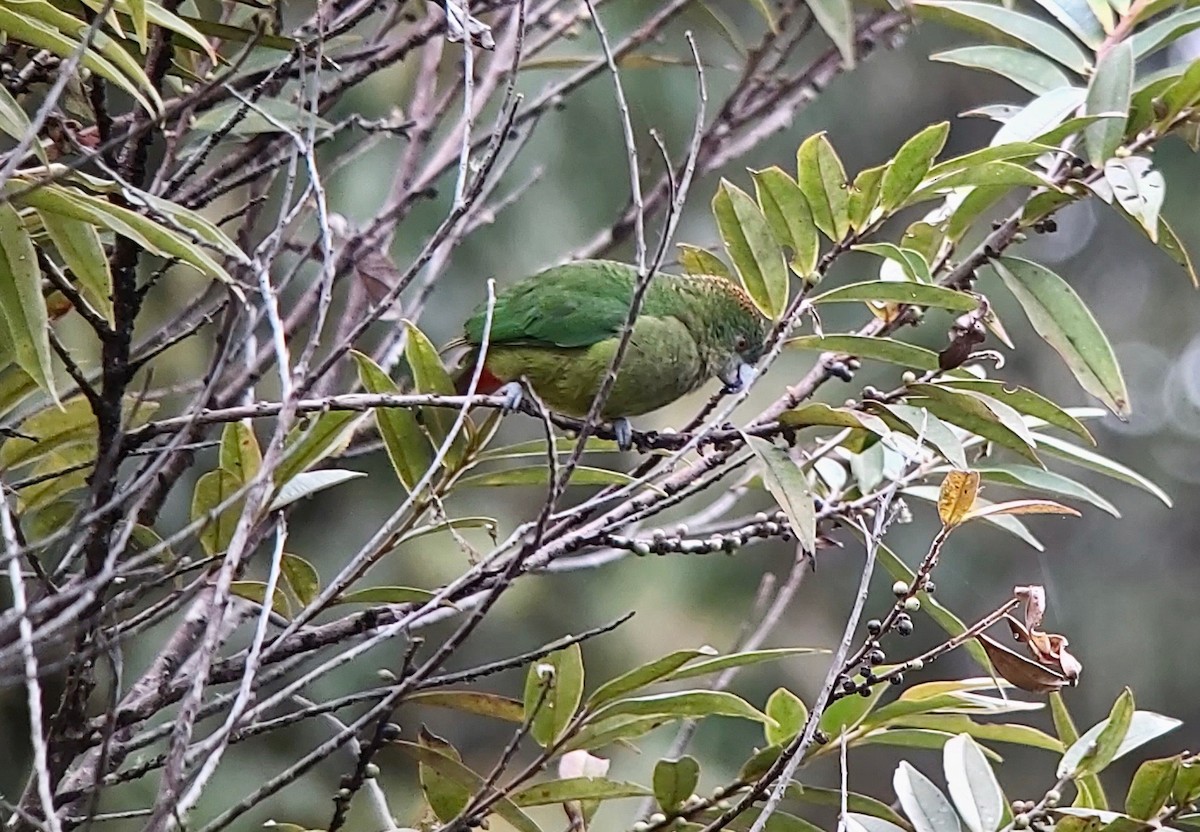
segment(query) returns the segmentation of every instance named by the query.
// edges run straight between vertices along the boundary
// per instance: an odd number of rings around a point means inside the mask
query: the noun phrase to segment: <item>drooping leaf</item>
[[[373,414],[390,461],[399,479],[408,490],[412,491],[425,474],[433,459],[432,450],[413,410],[409,408],[376,408]],[[365,390],[375,394],[386,394],[397,393],[400,389],[368,355],[352,350],[351,355],[357,366],[359,380]]]
[[[1077,293],[1060,277],[1039,264],[1018,258],[1004,257],[993,261],[993,268],[1024,309],[1035,331],[1061,355],[1083,388],[1098,398],[1122,419],[1131,413],[1128,392],[1113,350],[1100,327]]]
[[[41,290],[41,275],[36,251],[19,215],[10,202],[0,205],[0,311],[6,323],[16,364],[53,398],[57,400],[53,374],[49,336],[50,325],[46,303]]]
[[[1190,8],[1166,15],[1156,22],[1135,33],[1132,38],[1133,51],[1136,59],[1140,60],[1167,46],[1192,31],[1200,27],[1200,9]]]
[[[921,385],[929,390],[922,395],[910,397],[908,401],[912,405],[925,408],[944,421],[957,426],[989,441],[1013,451],[1036,465],[1043,465],[1036,454],[1029,433],[1019,424],[1019,418],[1015,421],[979,399],[965,393],[934,385]]]
[[[548,482],[548,468],[544,465],[536,465],[470,475],[459,480],[458,488],[503,486],[545,486]],[[596,485],[623,485],[633,481],[629,475],[621,472],[580,465],[574,471],[569,484],[577,486]]]
[[[880,202],[885,212],[890,212],[901,206],[922,181],[945,144],[949,131],[949,122],[942,122],[930,126],[921,131],[904,143],[884,172],[880,192]]]
[[[797,183],[780,168],[772,167],[764,170],[752,172],[758,201],[770,227],[779,243],[789,247],[792,252],[791,267],[795,273],[803,277],[811,275],[815,271],[819,255],[819,237],[807,201]]]
[[[97,313],[111,324],[113,319],[111,276],[106,255],[95,227],[91,224],[67,216],[46,212],[38,214],[42,224],[66,266],[78,282],[81,294]]]
[[[405,321],[408,332],[405,356],[413,375],[413,380],[418,392],[427,394],[454,395],[455,391],[454,383],[443,364],[436,348],[424,333],[413,322]],[[457,419],[455,411],[445,408],[431,408],[421,408],[422,419],[435,445],[440,447],[449,435]],[[451,444],[445,456],[446,466],[452,470],[458,467],[466,453],[466,434],[460,430]]]
[[[937,729],[955,734],[966,734],[977,740],[1010,743],[1050,751],[1061,754],[1064,748],[1062,743],[1040,730],[1030,726],[1014,723],[975,722],[969,716],[960,714],[919,714],[897,719],[896,724]]]
[[[817,23],[833,42],[842,57],[842,65],[845,70],[853,69],[856,63],[855,52],[856,29],[852,4],[847,0],[810,0],[808,7]]]
[[[1126,687],[1114,704],[1108,718],[1087,731],[1065,752],[1057,770],[1057,777],[1098,774],[1114,760],[1131,726],[1135,708],[1131,691]]]
[[[1104,54],[1098,63],[1088,89],[1085,112],[1094,115],[1109,113],[1128,114],[1134,78],[1134,58],[1131,40],[1126,39],[1119,42]],[[1124,138],[1126,118],[1108,118],[1088,127],[1084,133],[1088,157],[1093,165],[1100,167],[1114,154]],[[1046,0],[1055,3],[1059,0]],[[1077,2],[1081,0],[1067,0]]]
[[[692,690],[625,698],[609,703],[596,711],[594,719],[607,718],[622,715],[651,716],[671,716],[687,718],[700,718],[712,716],[724,716],[741,718],[766,723],[773,722],[770,718],[736,695],[722,691]]]
[[[696,659],[706,656],[717,656],[717,651],[709,646],[696,649],[688,649],[675,651],[659,659],[649,662],[608,681],[595,690],[587,700],[588,707],[593,709],[602,704],[662,680],[680,667]]]
[[[1026,526],[1014,517],[1001,514],[995,515],[984,515],[980,519],[1020,539],[1038,551],[1044,551],[1045,548],[1037,538],[1032,535]],[[939,493],[937,488],[930,486],[919,486],[915,485],[904,488],[901,493],[922,500],[935,504]],[[976,507],[981,509],[991,505],[991,502],[982,498],[977,498]]]
[[[350,480],[368,476],[362,472],[339,469],[321,469],[321,470],[302,472],[294,476],[282,485],[270,506],[270,511],[278,510],[318,492],[334,487]]]
[[[525,807],[559,804],[574,801],[596,801],[649,796],[651,791],[637,784],[612,780],[600,777],[577,777],[535,784],[516,791],[511,796],[516,806]]]
[[[793,427],[822,426],[861,428],[883,436],[889,432],[888,426],[882,419],[869,413],[865,413],[848,408],[835,408],[821,402],[812,402],[781,414],[779,420],[781,424]]]
[[[992,518],[1001,515],[1052,514],[1061,515],[1080,516],[1079,511],[1052,501],[1042,499],[1040,500],[1019,500],[980,506],[971,511],[964,517],[964,521],[968,520]]]
[[[768,440],[752,436],[745,436],[746,442],[763,465],[763,481],[769,491],[787,515],[794,534],[805,551],[814,553],[816,542],[816,517],[813,499],[806,477],[786,452],[776,447]]]
[[[892,404],[884,405],[871,402],[864,405],[873,410],[880,408],[885,409],[910,427],[909,434],[914,437],[923,436],[925,443],[933,448],[955,467],[962,470],[968,467],[962,443],[949,426],[927,409],[903,404]]]
[[[300,424],[291,431],[285,441],[285,455],[275,472],[274,480],[277,486],[281,486],[296,476],[324,459],[337,454],[349,440],[355,427],[367,415],[346,411],[331,411],[322,414],[307,424]]]
[[[443,782],[456,786],[457,792],[451,793],[447,790],[446,801],[441,811],[434,807],[435,813],[445,822],[450,820],[465,808],[467,800],[483,786],[483,778],[463,765],[457,758],[457,752],[452,756],[443,749],[446,744],[442,741],[443,747],[431,747],[400,740],[392,742],[395,747],[417,759],[428,772],[436,774]],[[539,826],[508,797],[501,797],[493,806],[493,811],[519,832],[542,832]],[[430,791],[427,781],[423,779],[427,797]]]
[[[843,165],[823,132],[811,136],[802,143],[797,153],[797,180],[810,208],[814,223],[825,235],[835,242],[843,239],[849,230],[849,185]]]
[[[1048,434],[1037,433],[1039,451],[1065,460],[1135,486],[1155,496],[1170,508],[1174,504],[1166,492],[1147,478],[1130,468],[1087,449]]]
[[[1093,50],[1098,50],[1105,38],[1105,30],[1087,0],[1038,0],[1039,5],[1082,42]]]
[[[981,477],[987,481],[1040,492],[1048,492],[1086,501],[1115,517],[1121,516],[1116,508],[1108,501],[1091,489],[1056,472],[1018,464],[1004,464],[978,469]]]
[[[989,71],[1007,79],[1035,95],[1041,95],[1055,89],[1071,85],[1070,79],[1055,63],[1039,55],[1013,47],[997,45],[981,45],[954,49],[931,55],[931,60]]]
[[[761,312],[772,320],[777,320],[787,306],[789,282],[781,245],[776,241],[766,217],[750,196],[726,180],[723,180],[712,202],[712,208],[722,240],[745,289]]]
[[[193,522],[209,515],[233,497],[244,486],[235,476],[224,470],[219,469],[205,473],[197,480],[193,493],[191,516]],[[242,509],[244,500],[239,498],[211,516],[200,532],[199,539],[206,552],[210,555],[222,554],[228,547],[233,537]]]
[[[1093,445],[1095,441],[1091,434],[1081,422],[1052,401],[1027,388],[1012,386],[1002,381],[982,379],[941,379],[938,384],[954,389],[968,390],[984,394],[990,398],[1005,403],[1021,413],[1041,419],[1050,424],[1070,432]]]
[[[524,695],[524,707],[527,720],[531,720],[530,735],[544,747],[549,747],[559,740],[575,716],[582,699],[584,672],[580,646],[576,643],[536,661],[530,666],[526,679]]]
[[[815,304],[838,302],[861,302],[876,301],[942,308],[958,312],[968,312],[978,308],[979,302],[977,298],[966,293],[934,285],[909,282],[883,281],[867,281],[843,286],[813,296],[809,301]]]

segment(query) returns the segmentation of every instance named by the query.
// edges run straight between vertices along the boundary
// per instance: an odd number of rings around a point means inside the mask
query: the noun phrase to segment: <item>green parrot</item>
[[[631,265],[588,259],[550,268],[500,291],[495,302],[488,349],[477,393],[504,395],[507,409],[516,409],[522,399],[522,377],[552,410],[579,418],[586,416],[615,353],[634,295],[638,272]],[[739,392],[752,381],[770,324],[757,310],[746,293],[732,281],[719,276],[680,276],[662,273],[655,275],[647,291],[620,369],[600,417],[612,421],[620,448],[631,447],[632,430],[627,417],[641,415],[660,408],[699,388],[712,376],[721,379],[727,392]],[[460,365],[456,382],[460,393],[467,391],[484,333],[487,307],[483,305],[464,323],[465,337],[453,343],[470,347]]]

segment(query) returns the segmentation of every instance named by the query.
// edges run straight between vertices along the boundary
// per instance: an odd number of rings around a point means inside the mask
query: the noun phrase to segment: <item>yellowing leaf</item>
[[[723,180],[712,202],[712,208],[721,238],[745,289],[758,309],[771,320],[778,320],[787,306],[789,286],[788,275],[781,246],[776,240],[765,216],[751,197],[728,181]]]
[[[946,476],[940,488],[937,504],[939,517],[945,527],[957,526],[966,519],[974,504],[979,488],[980,474],[974,471],[951,471]]]
[[[985,517],[999,515],[1051,514],[1075,516],[1081,516],[1077,510],[1050,500],[1018,500],[988,505],[968,512],[960,522]]]

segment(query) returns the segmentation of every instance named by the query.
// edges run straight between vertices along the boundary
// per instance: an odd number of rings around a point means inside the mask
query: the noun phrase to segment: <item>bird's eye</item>
[[[739,335],[735,342],[735,350],[738,352],[743,352],[748,348],[749,344],[748,339],[743,335]]]

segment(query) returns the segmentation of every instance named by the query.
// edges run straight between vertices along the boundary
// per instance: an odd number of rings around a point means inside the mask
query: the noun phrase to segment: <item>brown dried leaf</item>
[[[389,257],[381,252],[372,252],[357,258],[354,267],[354,272],[369,299],[375,304],[383,302],[402,279],[402,274]],[[393,303],[389,309],[381,316],[380,320],[400,320],[403,316],[403,311],[399,303]]]
[[[982,646],[999,675],[1020,689],[1034,693],[1046,693],[1056,691],[1074,684],[1074,680],[1050,668],[1022,656],[985,635],[981,634],[976,637]]]
[[[941,486],[937,503],[939,517],[946,528],[956,526],[966,519],[974,504],[979,488],[980,476],[978,472],[950,471]]]
[[[1025,620],[1025,625],[1029,630],[1037,629],[1041,624],[1045,615],[1046,599],[1044,587],[1040,585],[1014,587],[1014,595],[1022,600],[1026,605]]]
[[[1075,516],[1081,516],[1080,512],[1074,509],[1052,501],[1051,500],[1016,500],[993,504],[968,512],[960,522],[988,516],[1003,515],[1051,514]]]

